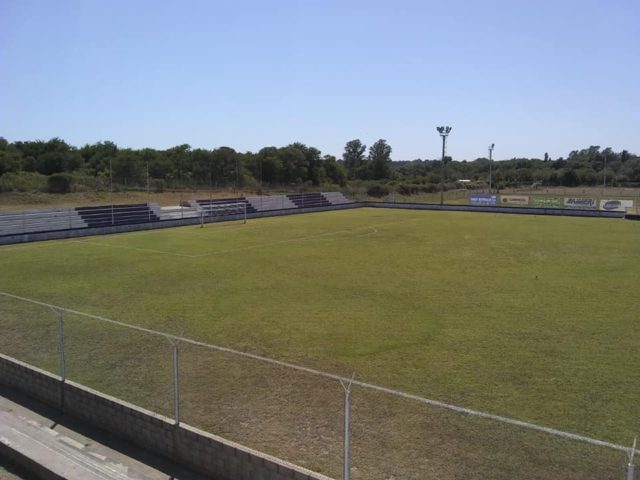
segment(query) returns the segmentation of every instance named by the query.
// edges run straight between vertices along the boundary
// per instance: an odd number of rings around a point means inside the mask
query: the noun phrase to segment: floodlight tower
[[[436,128],[438,132],[442,138],[442,151],[441,174],[440,197],[440,205],[443,205],[444,201],[444,185],[445,163],[446,139],[450,132],[453,127],[447,126],[441,126]]]
[[[489,168],[489,194],[493,193],[492,192],[492,154],[495,144],[492,143],[488,148],[489,154],[489,159],[490,163]]]

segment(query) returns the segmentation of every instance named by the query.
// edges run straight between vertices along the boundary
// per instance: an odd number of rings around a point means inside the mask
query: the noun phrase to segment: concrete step
[[[16,396],[12,391],[2,388],[0,392],[0,456],[7,458],[38,478],[74,480],[167,480],[171,478],[189,480],[202,480],[202,477],[181,467],[175,466],[163,471],[151,465],[140,461],[122,452],[124,444],[120,442],[120,452],[86,435],[87,431],[80,433],[74,429],[68,428],[61,419],[47,415],[39,404],[36,408],[23,402],[20,395]]]

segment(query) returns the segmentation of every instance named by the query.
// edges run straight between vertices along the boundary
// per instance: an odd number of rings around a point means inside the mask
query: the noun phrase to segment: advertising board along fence
[[[531,205],[535,207],[544,208],[563,208],[563,203],[562,199],[557,197],[537,196],[531,196]]]
[[[598,209],[598,203],[597,199],[588,197],[564,197],[564,208],[589,209]]]
[[[623,212],[634,207],[634,203],[633,200],[613,199],[600,199],[600,210],[607,211],[614,211]]]
[[[469,204],[477,206],[494,206],[498,204],[498,195],[474,194],[470,194],[469,197]]]
[[[500,195],[500,203],[504,205],[515,205],[524,206],[529,204],[529,197],[521,195]]]

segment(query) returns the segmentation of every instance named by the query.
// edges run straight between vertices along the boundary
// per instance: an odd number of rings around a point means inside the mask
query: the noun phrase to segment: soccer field
[[[214,224],[0,247],[1,291],[209,343],[216,344],[346,376],[420,396],[627,445],[640,433],[640,221],[363,208],[358,209]],[[319,393],[330,389],[309,378],[295,380],[285,371],[249,365],[249,361],[186,351],[183,363],[189,422],[335,476],[339,473],[340,434],[341,390],[324,400]],[[164,413],[170,413],[170,368],[159,368],[167,344],[79,318],[69,320],[69,378]],[[472,462],[465,478],[510,478],[520,463],[499,452],[519,434],[450,412],[421,432],[414,406],[389,406],[371,397],[356,405],[354,397],[354,419],[360,409],[380,422],[393,416],[400,443],[431,442],[430,450],[445,445],[449,452],[428,463],[429,473],[455,479],[445,457],[467,449],[462,438],[472,439],[479,455],[494,455],[483,476]],[[4,330],[0,351],[56,372],[55,321],[52,312],[0,297],[0,324]],[[315,440],[325,438],[328,447],[288,445],[284,431],[295,430]],[[578,461],[585,471],[594,472],[580,447],[566,446],[566,467]],[[542,476],[539,469],[519,478],[567,478],[560,459]],[[354,466],[374,435],[368,427],[355,437]],[[304,423],[315,416],[304,408],[336,414],[320,426]],[[395,478],[430,478],[404,465]],[[531,468],[542,468],[545,453],[529,453]],[[377,476],[361,464],[359,479]],[[537,436],[521,441],[530,446],[543,442]],[[268,429],[279,432],[276,437],[259,438]],[[125,387],[121,376],[133,379]]]

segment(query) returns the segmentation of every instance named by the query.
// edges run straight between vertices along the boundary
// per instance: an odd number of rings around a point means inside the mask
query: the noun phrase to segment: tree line
[[[144,187],[150,180],[155,188],[192,186],[257,188],[264,186],[322,186],[343,187],[352,182],[405,184],[406,193],[413,193],[412,189],[428,192],[441,182],[441,160],[391,161],[392,147],[382,138],[368,147],[358,139],[347,142],[341,159],[322,153],[319,149],[298,142],[282,147],[265,147],[257,152],[239,152],[229,147],[221,147],[210,150],[181,145],[164,150],[119,148],[114,142],[106,141],[75,147],[60,139],[9,142],[0,136],[0,191],[29,189],[29,179],[46,179],[49,191],[66,192],[75,184],[113,184]],[[616,153],[610,148],[591,147],[573,151],[565,158],[551,159],[546,153],[542,159],[520,158],[493,162],[493,184],[500,188],[522,185],[563,186],[602,185],[607,175],[607,185],[640,186],[640,157],[625,150]],[[456,161],[446,157],[444,182],[447,188],[455,187],[458,180],[465,179],[479,187],[487,185],[490,161],[486,158]]]

